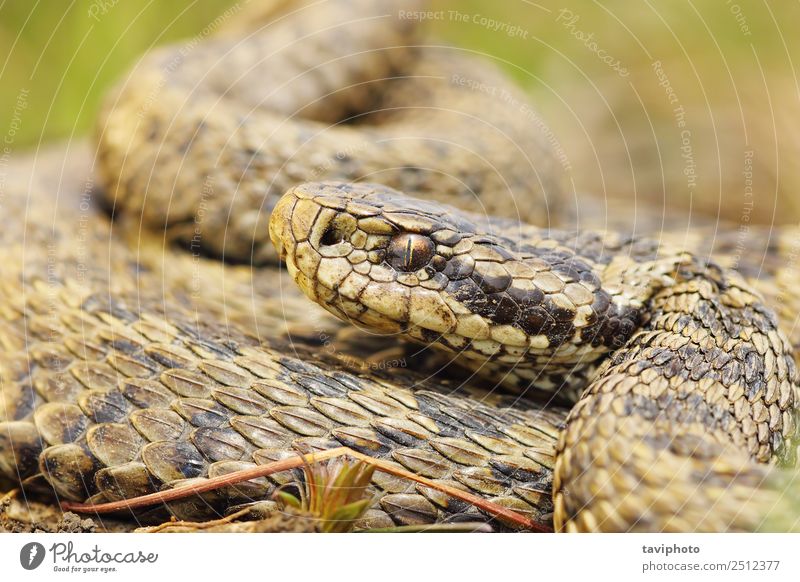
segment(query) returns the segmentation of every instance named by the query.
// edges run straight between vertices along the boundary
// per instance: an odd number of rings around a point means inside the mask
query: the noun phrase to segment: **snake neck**
[[[796,431],[794,414],[799,384],[790,342],[778,329],[776,316],[761,303],[761,298],[738,274],[696,260],[680,269],[676,283],[660,290],[651,300],[649,321],[599,367],[584,394],[570,414],[558,447],[560,453],[555,472],[556,528],[566,531],[614,529],[624,522],[626,527],[648,531],[724,530],[751,531],[760,527],[777,506],[787,510],[795,496],[785,496],[780,475],[764,464],[775,461],[794,462],[792,442]],[[680,512],[663,511],[678,498]]]

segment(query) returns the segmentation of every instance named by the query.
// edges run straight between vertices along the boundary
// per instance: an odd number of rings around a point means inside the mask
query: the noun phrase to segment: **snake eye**
[[[402,234],[392,239],[387,250],[387,260],[390,265],[399,271],[410,272],[417,271],[428,264],[434,255],[434,246],[429,238],[421,235],[411,234]]]

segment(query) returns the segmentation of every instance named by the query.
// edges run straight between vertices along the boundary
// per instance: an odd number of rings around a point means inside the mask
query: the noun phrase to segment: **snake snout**
[[[417,323],[443,331],[453,327],[454,317],[428,281],[426,290],[420,286],[435,274],[436,244],[425,231],[426,219],[413,209],[414,200],[391,189],[375,184],[309,183],[293,188],[277,203],[271,219],[271,236],[296,283],[310,298],[341,318],[360,322],[373,330],[397,332],[406,330],[409,324]]]
[[[273,210],[270,216],[269,227],[269,233],[271,241],[277,252],[281,260],[285,260],[286,256],[286,245],[292,243],[291,232],[291,223],[292,199],[286,196],[278,201]]]
[[[307,275],[312,276],[322,257],[333,258],[347,256],[354,246],[349,239],[357,229],[356,219],[345,211],[346,201],[334,202],[331,197],[322,195],[327,184],[317,184],[311,183],[296,187],[288,191],[277,203],[272,213],[270,221],[270,237],[282,259],[290,263],[290,268],[303,266]]]

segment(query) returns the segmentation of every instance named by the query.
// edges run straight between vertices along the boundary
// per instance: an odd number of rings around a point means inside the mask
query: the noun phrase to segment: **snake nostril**
[[[344,241],[344,235],[334,224],[330,224],[327,228],[320,239],[320,244],[326,246],[330,246],[338,244]]]

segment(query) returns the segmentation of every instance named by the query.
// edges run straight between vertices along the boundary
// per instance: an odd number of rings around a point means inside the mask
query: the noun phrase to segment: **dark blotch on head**
[[[493,320],[500,324],[512,324],[516,322],[520,315],[520,310],[518,305],[509,297],[505,294],[500,293],[488,296],[489,302],[494,308]]]
[[[488,301],[486,296],[474,282],[468,278],[463,279],[451,280],[446,289],[456,300],[460,302],[472,312],[488,317],[491,312],[488,309]]]
[[[531,306],[523,311],[520,323],[523,330],[530,335],[538,335],[551,329],[555,322],[546,310],[540,306]]]
[[[475,262],[471,256],[467,255],[460,255],[450,259],[443,270],[443,274],[451,280],[456,280],[463,279],[470,276],[474,270]]]
[[[529,307],[540,305],[544,300],[544,294],[539,288],[520,288],[512,285],[506,292],[509,296],[525,309]]]
[[[498,276],[490,275],[486,273],[482,273],[479,269],[473,272],[472,277],[473,281],[486,293],[496,293],[503,292],[511,286],[512,280],[511,276],[507,273]]]

